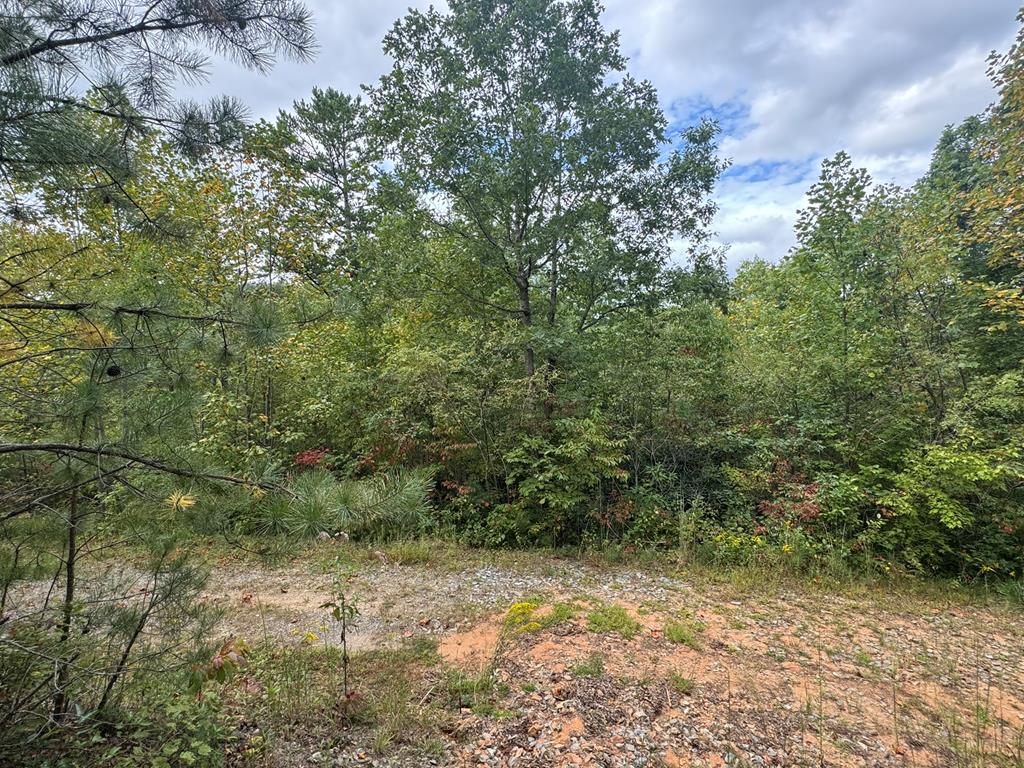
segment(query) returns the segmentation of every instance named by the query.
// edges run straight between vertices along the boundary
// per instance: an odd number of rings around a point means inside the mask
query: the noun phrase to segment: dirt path
[[[445,713],[432,758],[389,757],[387,751],[351,744],[279,760],[276,764],[326,764],[540,766],[563,765],[624,766],[1020,766],[1024,764],[1024,616],[1013,611],[886,595],[847,597],[775,589],[745,595],[727,586],[690,583],[684,575],[625,568],[597,567],[570,560],[534,558],[527,564],[504,565],[475,561],[463,569],[374,563],[345,568],[315,568],[304,562],[280,568],[219,568],[213,573],[207,599],[228,609],[224,631],[279,644],[335,643],[337,630],[322,607],[341,582],[362,613],[349,641],[354,650],[397,648],[425,637],[436,638],[441,662],[429,673],[420,705]],[[453,678],[484,681],[454,706],[435,697],[439,685]]]

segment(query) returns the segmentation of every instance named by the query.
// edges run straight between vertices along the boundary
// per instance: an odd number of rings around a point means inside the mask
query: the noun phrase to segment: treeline
[[[11,191],[2,228],[0,457],[9,541],[29,530],[52,530],[52,546],[68,550],[69,536],[180,528],[232,535],[454,536],[472,545],[680,547],[712,560],[1017,578],[1024,566],[1024,184],[1024,39],[991,63],[998,102],[942,134],[928,173],[910,190],[874,184],[845,153],[826,161],[797,225],[798,246],[773,263],[747,262],[732,279],[711,240],[714,183],[728,165],[718,156],[713,122],[671,132],[651,83],[635,80],[591,0],[486,3],[462,0],[446,11],[409,12],[384,38],[393,68],[359,98],[323,88],[273,119],[243,128],[228,104],[153,113],[129,82],[110,82],[69,101],[55,84],[8,51],[4,70],[21,100],[4,96],[3,171]],[[263,34],[258,26],[234,24],[232,35]]]
[[[225,171],[224,187],[263,186],[268,238],[256,250],[286,276],[268,298],[282,316],[307,302],[324,313],[243,354],[230,384],[203,393],[198,448],[217,464],[243,475],[297,475],[315,465],[326,488],[343,479],[416,466],[434,473],[428,531],[487,546],[602,544],[677,547],[727,562],[775,561],[800,569],[823,564],[1015,579],[1024,563],[1024,399],[1021,279],[1021,46],[992,62],[1000,98],[991,110],[943,133],[927,174],[909,191],[875,184],[844,153],[826,161],[797,225],[798,246],[775,264],[750,262],[730,281],[708,239],[712,186],[722,169],[710,124],[670,137],[650,86],[625,78],[605,84],[624,65],[591,6],[511,6],[498,27],[475,26],[462,5],[451,14],[412,14],[384,42],[397,63],[363,102],[326,89],[248,134],[243,171]],[[269,528],[260,510],[237,510],[205,497],[206,516],[243,531]],[[325,507],[322,529],[340,525]]]

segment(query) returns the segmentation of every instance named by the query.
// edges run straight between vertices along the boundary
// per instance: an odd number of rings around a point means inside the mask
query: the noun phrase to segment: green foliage
[[[997,593],[1002,597],[1010,604],[1019,607],[1024,607],[1024,580],[1019,579],[1014,581],[1010,580],[1001,581],[997,586]]]
[[[679,559],[817,575],[869,568],[990,581],[1008,600],[1018,599],[1024,562],[1024,322],[1020,182],[1024,172],[1024,37],[990,63],[998,104],[941,135],[928,173],[909,190],[876,184],[845,152],[825,160],[796,224],[797,247],[774,263],[750,261],[731,280],[709,236],[713,186],[726,164],[716,156],[717,127],[707,121],[673,133],[651,84],[633,77],[594,0],[453,0],[445,10],[409,11],[383,40],[394,66],[360,98],[319,88],[271,121],[240,132],[238,105],[222,100],[202,108],[169,99],[175,74],[201,73],[206,48],[262,70],[276,53],[305,57],[312,41],[308,14],[297,2],[163,2],[161,29],[141,28],[136,4],[7,3],[0,17],[0,173],[7,182],[0,203],[0,425],[0,614],[13,642],[0,642],[0,748],[22,749],[25,734],[85,734],[88,755],[128,763],[160,742],[166,764],[213,763],[222,737],[215,698],[186,704],[173,686],[191,667],[193,689],[211,690],[247,657],[225,646],[211,673],[205,639],[213,618],[198,609],[202,572],[180,557],[178,531],[282,537],[262,549],[338,534],[381,543],[397,563],[436,560],[428,534],[491,546],[598,546],[615,558],[642,548],[677,549]],[[378,721],[378,746],[401,740],[410,684],[405,680],[362,712]],[[506,627],[536,631],[576,617],[576,605],[513,605]],[[448,680],[450,702],[496,716],[499,696],[486,680]],[[87,562],[109,540],[138,542],[146,567],[106,571]],[[633,638],[641,626],[613,604],[587,614],[589,628]],[[53,597],[33,614],[18,605],[35,580],[53,581]],[[332,698],[322,690],[314,708],[269,694],[273,706],[322,716]],[[664,630],[672,643],[699,644],[697,625],[677,620]],[[282,659],[282,673],[302,680],[304,656]],[[145,684],[166,683],[152,707],[141,702]],[[97,87],[77,88],[83,70]]]
[[[328,225],[332,243],[324,247],[297,248],[288,254],[288,267],[318,286],[335,292],[345,276],[361,275],[374,266],[365,260],[363,239],[370,234],[378,214],[376,182],[381,158],[381,143],[368,124],[368,109],[360,98],[341,93],[332,88],[314,88],[309,101],[295,101],[292,111],[282,111],[274,123],[262,122],[248,132],[246,144],[253,155],[260,158],[273,179],[282,203],[278,212],[296,228],[307,228],[320,225]],[[280,188],[288,188],[289,195],[280,195]]]
[[[146,678],[148,694],[132,701],[132,709],[119,711],[115,717],[105,722],[85,722],[62,744],[45,745],[42,749],[18,756],[18,764],[26,767],[60,765],[63,754],[72,755],[76,765],[102,765],[117,768],[216,768],[222,765],[224,747],[231,737],[230,724],[224,716],[217,695],[211,694],[199,699],[181,691],[175,691],[158,678]],[[17,753],[7,752],[13,760]]]
[[[320,533],[336,533],[341,530],[342,521],[347,513],[346,503],[348,499],[344,486],[325,470],[313,470],[301,474],[290,484],[288,496],[276,497],[266,505],[267,510],[266,517],[258,522],[259,527],[256,532],[265,534],[284,533],[302,538],[311,538]]]
[[[136,765],[141,757],[160,753],[174,765],[188,763],[188,752],[214,755],[224,734],[217,712],[215,694],[207,705],[197,704],[191,696],[193,671],[217,656],[206,644],[217,617],[197,598],[206,577],[184,552],[172,556],[169,541],[144,568],[108,569],[106,577],[92,581],[70,607],[72,637],[65,636],[61,623],[39,622],[39,614],[21,610],[16,597],[7,607],[16,611],[6,628],[5,642],[0,643],[0,677],[4,682],[0,710],[5,726],[0,733],[0,748],[17,764],[43,764],[69,749],[58,732],[45,727],[54,718],[54,661],[69,658],[64,689],[74,741],[83,752],[119,765]],[[23,752],[32,735],[46,734],[39,747]],[[231,665],[219,664],[215,668],[227,670]]]
[[[945,421],[945,435],[942,443],[931,443],[904,455],[896,470],[888,472],[875,467],[863,473],[874,486],[875,505],[880,511],[868,525],[865,539],[888,550],[890,554],[919,570],[948,570],[956,563],[969,575],[995,574],[1011,578],[1022,571],[1019,556],[1024,505],[1019,486],[1024,475],[1024,453],[1021,426],[1024,415],[1024,383],[1019,373],[977,379]]]
[[[507,480],[515,500],[492,516],[492,525],[501,525],[507,541],[537,541],[553,543],[579,531],[589,510],[597,505],[602,484],[610,481],[627,479],[627,472],[619,467],[624,460],[623,441],[610,438],[607,427],[596,413],[587,418],[562,418],[553,423],[551,436],[522,436],[504,458],[508,471]]]
[[[359,538],[379,539],[412,537],[426,528],[430,521],[427,497],[432,484],[432,474],[429,469],[395,470],[388,473],[380,474],[355,482],[352,491],[352,500],[348,510],[348,516],[344,523],[350,531],[350,535]]]
[[[243,525],[252,525],[255,534],[285,534],[301,538],[311,538],[321,533],[333,534],[344,533],[353,538],[379,541],[414,537],[425,530],[430,523],[430,509],[427,497],[431,487],[432,475],[428,469],[396,470],[362,479],[338,479],[327,470],[313,469],[299,474],[288,487],[286,494],[277,494],[263,503],[253,522],[242,521]]]
[[[663,471],[656,467],[649,471],[642,482],[625,492],[605,511],[604,520],[608,528],[614,532],[617,523],[624,531],[623,538],[630,543],[646,547],[669,546],[677,543],[681,535],[680,525],[689,513],[682,510],[685,505],[682,501],[668,498],[658,488],[659,480],[663,480]]]
[[[961,193],[985,182],[989,160],[981,151],[991,131],[983,120],[973,119],[943,137],[928,175],[910,192],[877,187],[842,154],[825,165],[798,227],[800,247],[777,266],[749,265],[737,278],[738,299],[730,314],[737,340],[736,376],[741,385],[740,426],[755,450],[725,469],[739,501],[752,511],[735,519],[733,532],[715,534],[716,540],[735,555],[749,560],[781,545],[787,560],[810,562],[834,559],[923,572],[957,572],[964,577],[1019,573],[1020,451],[1019,341],[1015,330],[996,321],[997,307],[978,292],[975,280],[991,275],[981,244],[971,238],[973,216]],[[782,478],[777,467],[791,467]]]
[[[315,43],[309,13],[300,3],[290,1],[214,0],[202,6],[177,0],[163,4],[158,21],[142,6],[131,4],[6,3],[0,21],[0,119],[5,127],[4,177],[31,182],[47,176],[68,190],[80,186],[89,171],[98,175],[98,187],[120,187],[132,171],[131,145],[156,124],[182,148],[193,154],[237,140],[244,112],[242,104],[230,99],[213,99],[208,106],[170,98],[178,78],[203,79],[210,51],[227,55],[249,69],[266,70],[278,55],[305,60]],[[92,86],[87,94],[78,85],[84,81]],[[225,33],[224,22],[231,23],[230,33]],[[103,66],[91,66],[102,58]]]
[[[456,266],[463,283],[455,292],[474,313],[496,323],[514,322],[525,378],[539,376],[549,395],[555,393],[563,351],[573,354],[572,343],[628,307],[652,305],[662,291],[670,241],[675,236],[701,241],[715,208],[707,196],[724,165],[715,156],[716,126],[705,122],[671,138],[652,85],[627,75],[616,35],[601,28],[599,6],[592,0],[530,2],[464,0],[450,5],[450,11],[412,11],[385,36],[384,48],[395,64],[373,91],[374,114],[383,136],[396,147],[397,179],[416,195],[408,202],[434,232],[458,236],[448,249],[452,259],[436,266]],[[432,279],[447,278],[453,270],[434,267]]]
[[[607,604],[598,607],[587,613],[588,628],[593,632],[604,633],[614,632],[626,639],[633,639],[641,629],[641,624],[631,617],[624,607],[616,604]]]

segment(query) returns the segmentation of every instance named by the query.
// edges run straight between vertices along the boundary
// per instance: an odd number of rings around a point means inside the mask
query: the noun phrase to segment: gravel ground
[[[477,554],[463,568],[392,564],[382,560],[347,571],[300,562],[279,568],[216,568],[207,599],[228,609],[224,631],[277,643],[298,643],[308,633],[335,633],[322,606],[341,584],[360,606],[361,617],[349,640],[355,651],[394,647],[426,634],[437,638],[444,668],[489,676],[501,692],[491,712],[456,707],[439,730],[443,754],[428,756],[406,747],[379,755],[357,732],[347,734],[325,749],[291,743],[279,747],[270,765],[628,766],[1021,766],[1024,762],[1024,617],[1016,611],[967,605],[962,600],[879,594],[853,596],[763,587],[751,593],[655,570],[611,567],[537,556],[521,563],[488,563]],[[587,612],[614,603],[639,625],[634,637],[594,630]],[[528,598],[539,604],[536,624],[519,631],[504,622],[510,605]],[[558,602],[574,604],[574,615],[547,624],[544,612]],[[666,628],[676,622],[690,628],[692,637],[681,643]],[[419,707],[442,706],[431,697],[439,672]]]

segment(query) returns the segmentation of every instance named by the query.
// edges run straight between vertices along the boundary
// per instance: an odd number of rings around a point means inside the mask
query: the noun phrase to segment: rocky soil
[[[427,637],[437,640],[437,662],[427,666],[411,706],[430,711],[436,731],[429,754],[412,745],[381,749],[372,728],[351,730],[345,737],[307,744],[295,739],[275,745],[261,760],[270,765],[618,766],[1024,766],[1024,615],[1007,608],[973,605],[952,595],[923,597],[872,592],[841,595],[765,585],[752,590],[690,577],[684,569],[617,567],[539,556],[516,562],[488,562],[486,554],[425,565],[394,565],[384,553],[352,567],[343,556],[332,562],[321,548],[315,559],[275,568],[218,566],[205,599],[225,609],[224,632],[275,645],[337,644],[339,629],[322,606],[342,591],[359,606],[360,618],[347,639],[354,653],[399,648]],[[439,693],[453,677],[484,680],[488,695],[455,702]]]

